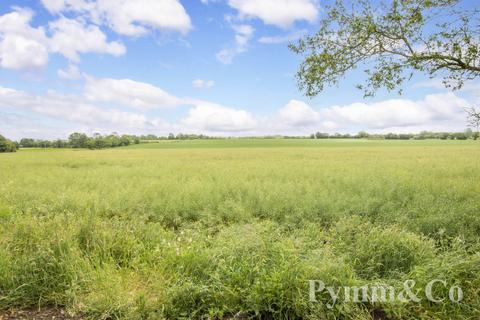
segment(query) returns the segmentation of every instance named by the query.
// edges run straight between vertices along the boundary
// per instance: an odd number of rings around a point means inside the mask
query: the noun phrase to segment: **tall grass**
[[[51,152],[29,151],[0,155],[0,309],[51,306],[67,307],[70,312],[97,319],[219,319],[233,317],[288,319],[369,319],[380,311],[390,319],[480,319],[480,192],[480,147],[474,142],[407,141],[403,142],[314,142],[309,141],[282,142],[268,141],[251,149],[243,142],[221,140],[202,147],[202,142],[148,145],[147,150],[139,147],[97,151],[66,150]],[[436,278],[461,286],[466,297],[460,303],[360,304],[340,302],[332,309],[327,308],[328,296],[320,296],[319,304],[308,301],[308,279],[319,279],[333,285],[346,286],[380,282],[399,287],[405,279],[414,279],[419,287]]]

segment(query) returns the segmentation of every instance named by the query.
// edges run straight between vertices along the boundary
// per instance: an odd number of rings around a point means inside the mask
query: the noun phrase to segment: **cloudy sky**
[[[322,14],[322,2],[314,0],[37,0],[2,0],[0,6],[0,134],[16,140],[22,137],[45,138],[64,138],[73,131],[108,133],[112,132],[141,134],[194,133],[239,136],[265,134],[308,134],[315,131],[353,133],[363,130],[374,132],[416,132],[422,130],[464,130],[465,126],[464,106],[480,102],[476,94],[480,86],[471,82],[460,92],[451,93],[443,89],[439,81],[416,77],[406,85],[402,96],[381,91],[375,98],[363,99],[363,94],[353,87],[363,79],[361,71],[351,73],[337,88],[330,88],[314,99],[306,98],[298,91],[294,76],[300,59],[287,49],[288,43],[316,30]]]

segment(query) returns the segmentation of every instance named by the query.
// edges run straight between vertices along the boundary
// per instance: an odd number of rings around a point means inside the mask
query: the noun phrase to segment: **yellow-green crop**
[[[480,143],[473,141],[261,140],[233,139],[196,141],[168,141],[107,150],[24,150],[11,154],[0,154],[0,309],[51,306],[64,306],[71,312],[96,319],[220,319],[235,316],[282,319],[370,319],[372,314],[381,314],[387,319],[480,319]],[[465,298],[459,303],[358,304],[340,301],[333,309],[326,308],[325,302],[309,302],[308,279],[317,279],[343,286],[380,282],[399,287],[405,279],[414,279],[420,286],[435,278],[444,279],[447,283],[462,286]]]

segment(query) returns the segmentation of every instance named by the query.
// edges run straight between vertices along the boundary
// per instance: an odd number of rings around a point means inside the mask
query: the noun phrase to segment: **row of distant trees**
[[[163,140],[187,140],[210,139],[216,139],[221,138],[200,134],[176,134],[171,133],[165,136],[151,134],[147,135],[121,135],[114,133],[107,135],[103,135],[96,133],[91,136],[81,133],[76,132],[69,135],[67,140],[58,139],[56,140],[44,140],[24,138],[17,142],[11,141],[0,135],[0,152],[14,152],[19,148],[77,148],[100,149],[126,146],[143,142],[153,142]],[[429,139],[456,140],[479,139],[479,132],[473,132],[470,128],[462,132],[433,132],[423,131],[417,134],[409,133],[401,133],[373,134],[363,131],[356,134],[342,134],[338,133],[332,134],[319,132],[313,133],[309,136],[269,136],[247,137],[255,139],[271,139],[275,138],[292,139],[300,139],[304,138],[319,139],[375,139],[398,140],[418,140]]]
[[[153,134],[145,135],[141,135],[140,138],[142,141],[146,141],[167,140],[190,140],[209,139],[220,139],[223,137],[218,137],[210,136],[202,134],[189,134],[179,133],[175,135],[174,133],[170,133],[166,136],[157,136]]]
[[[108,135],[103,135],[96,133],[91,136],[88,136],[84,133],[76,133],[69,134],[68,140],[56,139],[58,140],[42,140],[27,138],[21,139],[18,143],[19,147],[26,148],[79,148],[98,149],[111,148],[123,146],[127,146],[131,144],[140,144],[140,137],[132,135],[119,135],[115,133]]]
[[[121,135],[114,133],[107,135],[103,135],[96,133],[91,136],[89,136],[84,133],[75,132],[75,133],[70,134],[67,140],[58,139],[54,140],[50,140],[25,138],[16,143],[18,147],[27,148],[81,148],[96,149],[111,148],[131,145],[132,144],[138,144],[141,142],[147,142],[165,140],[184,140],[207,139],[213,139],[214,137],[201,134],[184,134],[180,133],[176,135],[171,133],[166,136],[159,136],[151,134],[147,135]]]
[[[371,134],[367,132],[362,131],[357,134],[353,135],[349,134],[342,134],[338,133],[332,134],[319,132],[313,133],[310,136],[311,139],[366,139],[364,138],[373,139],[400,140],[421,140],[430,139],[453,140],[466,140],[471,139],[475,140],[479,139],[479,132],[474,132],[470,129],[468,129],[463,132],[435,132],[423,131],[419,133],[415,134],[411,133],[402,133],[398,134],[394,133],[380,134]]]

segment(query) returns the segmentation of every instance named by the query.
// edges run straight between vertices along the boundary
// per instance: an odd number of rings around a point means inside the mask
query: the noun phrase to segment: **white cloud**
[[[306,126],[311,125],[317,123],[320,117],[317,111],[313,110],[310,106],[305,103],[301,101],[295,100],[291,100],[289,103],[279,110],[279,115],[281,120],[287,124],[293,126]]]
[[[197,79],[193,81],[192,84],[195,88],[210,88],[214,86],[215,82],[213,80],[209,80]]]
[[[240,110],[226,107],[216,104],[204,101],[194,100],[190,100],[190,104],[194,105],[185,118],[181,120],[181,124],[190,130],[196,130],[214,132],[243,132],[252,130],[257,127],[257,121],[252,114],[244,110]]]
[[[355,103],[343,106],[331,106],[315,110],[303,101],[293,100],[279,110],[278,115],[269,117],[262,125],[261,132],[270,134],[274,133],[305,134],[313,131],[323,131],[332,133],[337,131],[354,133],[364,129],[370,132],[418,132],[423,130],[451,131],[464,129],[466,124],[463,108],[469,103],[451,92],[444,94],[433,94],[425,96],[424,99],[416,101],[407,99],[393,99],[372,103]]]
[[[330,132],[347,132],[352,133],[364,130],[371,132],[417,132],[423,130],[450,131],[465,129],[465,116],[463,108],[468,102],[452,93],[426,95],[422,100],[394,99],[370,103],[354,103],[342,106],[332,106],[316,109],[299,100],[291,100],[277,112],[267,116],[259,117],[246,110],[233,108],[191,98],[178,98],[153,85],[126,79],[98,79],[83,75],[86,81],[83,95],[65,95],[51,92],[41,95],[0,87],[0,112],[7,114],[21,126],[23,122],[14,113],[19,112],[35,115],[52,119],[62,124],[64,128],[75,130],[80,127],[102,132],[110,131],[163,133],[170,132],[190,132],[225,135],[262,135],[273,134],[304,135],[315,131]],[[181,105],[190,106],[187,114],[177,123],[169,123],[153,115],[154,108],[172,107]],[[32,132],[55,132],[41,123],[31,128]],[[128,112],[113,107],[117,104],[135,108],[140,111]],[[1,126],[7,135],[20,133],[11,126]]]
[[[427,125],[439,121],[444,121],[461,122],[464,118],[463,107],[468,103],[452,93],[445,94],[435,94],[427,95],[423,100],[415,101],[407,99],[393,99],[370,104],[360,103],[356,103],[345,106],[332,106],[321,111],[321,116],[330,120],[344,124],[344,126],[353,125],[360,125],[367,129],[385,129],[393,127],[403,127],[423,125]]]
[[[81,79],[82,75],[78,67],[75,65],[70,64],[66,69],[61,69],[57,71],[57,74],[59,78],[67,80],[76,80]]]
[[[256,0],[228,0],[228,4],[234,9],[238,10],[240,18],[259,18],[266,24],[274,25],[279,27],[286,28],[290,27],[295,21],[304,20],[310,22],[315,21],[318,15],[318,10],[315,0],[264,0],[260,1]]]
[[[157,119],[150,120],[143,114],[126,112],[114,109],[104,108],[89,104],[80,99],[76,96],[63,95],[52,92],[50,92],[45,95],[35,95],[20,91],[8,88],[0,87],[0,107],[27,110],[42,115],[51,117],[55,119],[62,119],[74,123],[99,126],[117,127],[122,129],[141,128],[154,126],[154,121],[159,122]]]
[[[58,13],[61,11],[66,9],[66,8],[68,4],[71,8],[72,3],[70,3],[64,0],[41,0],[41,1],[43,5],[49,12],[54,13]],[[81,9],[78,6],[83,4],[87,4],[82,1],[78,1],[76,2],[77,6],[73,8],[77,10]]]
[[[389,100],[374,104],[356,103],[345,106],[334,106],[329,108],[324,111],[324,115],[329,118],[333,118],[339,122],[367,126],[370,128],[383,128],[393,126],[403,126],[424,123],[430,119],[430,115],[427,109],[419,106],[416,102],[408,100],[399,100]]]
[[[153,85],[147,83],[135,81],[128,79],[113,79],[109,78],[99,79],[91,77],[87,77],[84,93],[85,97],[90,101],[119,103],[129,107],[145,110],[155,108],[162,108],[173,107],[183,104],[182,100]]]
[[[244,52],[247,51],[249,42],[252,37],[254,32],[254,28],[249,25],[241,24],[243,25],[236,25],[232,26],[235,32],[235,45],[232,47],[224,49],[218,52],[216,56],[218,60],[224,64],[230,64],[235,56]]]
[[[115,32],[130,36],[135,36],[147,33],[148,29],[152,29],[178,31],[184,33],[188,32],[191,28],[191,21],[184,8],[178,0],[124,0],[120,1],[116,0],[99,0],[98,5],[99,11],[103,13],[108,24]]]
[[[50,22],[49,27],[53,34],[50,40],[50,45],[51,51],[59,53],[71,60],[75,62],[79,62],[79,53],[91,52],[102,53],[107,53],[116,56],[124,54],[126,50],[123,44],[115,41],[109,42],[107,41],[106,36],[97,26],[91,25],[87,25],[83,22],[79,20],[68,19],[63,17],[51,23]]]
[[[266,36],[259,38],[258,42],[265,44],[282,44],[291,42],[299,39],[304,36],[307,32],[307,30],[303,29],[298,31],[297,31],[281,36]]]
[[[45,138],[52,139],[65,138],[70,133],[72,128],[63,131],[62,128],[55,128],[41,123],[40,119],[35,119],[29,116],[25,116],[10,112],[4,112],[0,111],[0,135],[6,135],[10,139],[19,141],[22,138],[28,137]]]
[[[32,113],[32,118],[47,117],[61,124],[63,128],[66,128],[65,135],[70,131],[79,130],[76,128],[83,127],[82,131],[93,132],[148,132],[152,133],[185,132],[201,132],[214,134],[247,132],[256,128],[258,124],[256,119],[249,112],[195,99],[174,99],[192,107],[184,118],[177,123],[169,123],[159,118],[152,117],[143,112],[127,112],[117,109],[97,105],[83,97],[78,95],[65,95],[54,92],[48,92],[42,95],[31,94],[26,92],[0,86],[0,112],[5,113],[13,112],[8,117],[17,120],[16,125],[21,125],[20,116],[14,112],[27,112]],[[145,84],[122,80],[111,81],[115,79],[102,79],[90,85],[106,88],[106,95],[99,100],[111,102],[111,93],[125,85],[132,85],[138,88],[150,90],[155,88],[154,92],[160,89],[153,86],[149,87]],[[40,122],[36,124],[30,123],[31,127],[29,131],[33,137],[59,137],[54,129],[48,129]],[[121,97],[116,101],[125,102],[130,101],[139,102],[142,107],[148,102],[141,100],[151,96],[135,90],[129,97]],[[26,131],[13,130],[11,126],[7,126],[5,134],[9,136],[18,136]],[[112,86],[120,85],[112,91]],[[159,98],[154,95],[152,99]],[[138,96],[134,97],[135,92]]]
[[[0,17],[0,66],[4,68],[15,69],[38,67],[42,67],[48,63],[48,50],[47,39],[43,28],[31,28],[30,22],[34,14],[29,10],[16,8],[16,10]]]
[[[238,25],[233,27],[236,33],[235,38],[235,42],[239,45],[243,47],[247,45],[254,31],[254,28],[249,25]]]
[[[178,0],[99,0],[95,1],[77,0],[41,0],[45,7],[53,14],[58,14],[58,19],[49,23],[48,28],[48,35],[43,27],[34,28],[30,25],[33,15],[31,10],[19,8],[14,8],[12,12],[0,16],[0,67],[4,68],[15,69],[42,67],[48,63],[49,53],[57,53],[63,55],[71,61],[77,63],[80,59],[79,54],[89,52],[104,53],[116,56],[124,55],[126,47],[118,41],[108,41],[105,33],[100,29],[99,25],[106,25],[119,34],[130,36],[139,36],[154,30],[168,30],[186,33],[192,28],[190,18],[184,8]],[[74,13],[76,17],[71,17],[70,13]],[[67,19],[64,13],[69,14]]]
[[[48,61],[48,54],[45,46],[40,43],[33,40],[18,36],[12,35],[6,35],[0,43],[0,63],[3,68],[15,69],[19,69],[31,67],[40,67],[46,65]]]
[[[45,66],[48,62],[49,57],[49,53],[59,53],[75,63],[79,61],[79,53],[93,52],[100,53],[105,53],[117,56],[124,54],[126,49],[121,43],[114,41],[108,42],[105,34],[96,25],[88,25],[81,21],[69,19],[62,17],[55,21],[49,23],[49,31],[52,37],[48,37],[43,27],[34,28],[29,25],[33,16],[33,12],[26,9],[15,8],[13,12],[8,13],[0,17],[0,66],[4,68],[16,69],[20,69]]]
[[[99,0],[95,1],[75,0],[41,0],[45,7],[52,13],[71,12],[75,12],[86,15],[95,22],[107,25],[114,31],[120,34],[130,36],[137,36],[147,34],[149,30],[176,31],[183,33],[187,32],[192,28],[190,18],[179,0]]]

